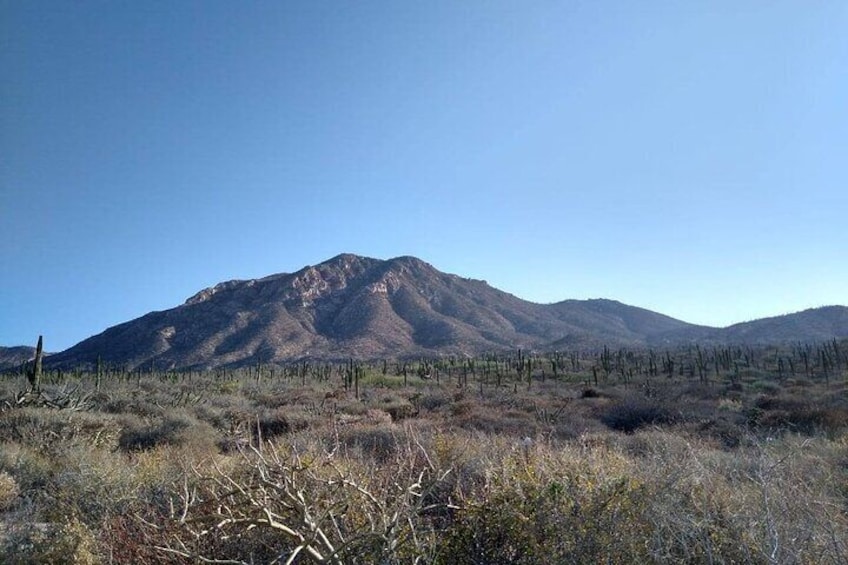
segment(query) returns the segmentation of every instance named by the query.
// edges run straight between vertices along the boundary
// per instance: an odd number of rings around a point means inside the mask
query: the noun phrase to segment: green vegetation
[[[98,364],[93,372],[44,370],[35,388],[28,367],[0,378],[0,563],[364,563],[846,563],[848,535],[848,345],[834,342],[781,348],[687,348],[664,351],[609,350],[433,359],[330,363],[315,361],[228,371],[138,372]]]

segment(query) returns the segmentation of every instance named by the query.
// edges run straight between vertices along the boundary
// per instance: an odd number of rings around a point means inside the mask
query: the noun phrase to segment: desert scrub
[[[20,488],[12,475],[4,471],[0,471],[0,512],[5,511],[12,507],[20,493]]]
[[[216,442],[221,438],[212,426],[196,419],[188,413],[181,411],[172,411],[163,417],[150,423],[146,423],[137,418],[125,418],[118,441],[118,447],[122,450],[128,452],[147,450],[164,445],[187,447],[193,448],[200,452],[214,452],[216,448]]]
[[[649,489],[650,504],[644,517],[651,529],[648,546],[653,560],[679,562],[804,563],[844,562],[847,520],[843,512],[836,508],[845,502],[844,493],[839,492],[834,444],[824,438],[815,440],[794,438],[766,441],[750,436],[740,447],[729,452],[712,448],[709,443],[693,438],[673,438],[677,435],[658,431],[647,435],[640,433],[643,445],[639,474]]]
[[[11,441],[49,452],[54,451],[57,446],[66,446],[75,444],[112,445],[118,433],[118,426],[115,418],[102,414],[85,412],[63,411],[39,407],[23,407],[0,412],[0,441]]]
[[[184,509],[183,519],[176,515],[166,516],[161,522],[167,531],[180,530],[160,546],[161,558],[177,556],[193,562],[211,556],[217,559],[271,561],[281,557],[310,556],[313,561],[336,563],[410,562],[427,554],[435,542],[435,531],[428,523],[427,515],[442,504],[429,495],[448,473],[436,471],[415,442],[407,442],[407,454],[394,458],[391,465],[378,466],[368,460],[324,450],[322,446],[308,443],[296,448],[277,446],[271,441],[261,446],[244,450],[238,455],[206,467],[192,467],[194,489],[173,488],[174,508]]]
[[[836,437],[848,430],[848,401],[837,394],[827,394],[817,397],[797,391],[768,395],[758,395],[754,397],[746,412],[749,424],[754,427],[772,434],[792,432],[810,435],[821,433]]]
[[[252,434],[257,441],[260,439],[271,439],[275,437],[308,429],[315,419],[310,415],[306,413],[299,407],[282,407],[272,410],[263,412],[251,427]]]
[[[416,415],[416,408],[412,405],[408,399],[397,393],[384,393],[368,402],[369,407],[381,410],[391,415],[393,421],[397,422]]]
[[[411,400],[416,406],[429,412],[434,412],[445,406],[449,406],[451,402],[450,396],[444,391],[440,389],[427,389],[426,391],[413,396]]]
[[[258,562],[291,557],[302,563],[316,534],[300,512],[305,508],[338,554],[312,544],[325,559],[354,563],[589,563],[606,562],[845,563],[848,535],[848,430],[843,419],[848,403],[848,388],[831,373],[829,384],[816,369],[803,379],[785,369],[782,380],[765,370],[734,379],[732,366],[704,383],[683,373],[633,376],[629,383],[619,382],[616,371],[596,384],[584,363],[570,380],[534,380],[529,391],[502,362],[503,386],[495,373],[470,375],[467,388],[457,388],[462,372],[441,364],[441,377],[407,387],[382,386],[381,380],[360,379],[360,398],[342,388],[341,373],[311,373],[304,379],[290,369],[256,379],[256,371],[115,376],[103,379],[91,411],[81,412],[15,405],[14,387],[26,381],[17,374],[4,382],[9,404],[0,405],[0,477],[10,476],[18,491],[7,510],[4,530],[27,544],[24,552],[0,554],[0,562],[50,562],[46,538],[73,552],[55,536],[69,524],[79,524],[97,539],[89,553],[106,563],[195,563],[202,557]],[[639,426],[604,424],[610,413],[635,399],[652,410],[625,414]],[[671,425],[651,416],[654,407],[674,415]],[[85,374],[66,381],[92,387],[93,379]],[[43,385],[48,389],[65,384],[54,374]],[[401,411],[396,423],[386,409],[395,406]],[[274,514],[275,522],[263,521],[265,508]],[[225,437],[227,450],[215,447]]]
[[[361,456],[372,459],[377,463],[384,464],[394,459],[397,455],[401,441],[398,436],[401,432],[395,427],[390,424],[379,426],[355,425],[343,430],[339,435],[339,440],[346,450],[358,450]]]
[[[449,532],[446,544],[439,550],[440,563],[530,563],[549,562],[564,563],[641,561],[646,557],[643,541],[646,529],[642,516],[646,502],[644,485],[628,474],[629,462],[616,453],[604,450],[587,458],[576,451],[553,449],[548,445],[538,445],[530,451],[515,449],[500,462],[490,458],[486,483],[468,493]]]
[[[631,433],[644,426],[673,423],[680,418],[669,405],[640,395],[632,394],[607,406],[601,411],[600,420],[611,429],[627,433]]]
[[[98,556],[97,540],[89,528],[74,518],[61,524],[41,523],[20,524],[11,529],[4,545],[0,550],[0,561],[10,565],[30,565],[34,563],[81,565],[96,565],[102,562]]]
[[[469,431],[495,435],[501,435],[516,438],[528,436],[535,436],[541,428],[534,415],[522,410],[483,403],[476,403],[471,400],[462,400],[457,405],[449,421],[454,425]]]
[[[37,449],[15,443],[8,442],[0,444],[0,471],[5,471],[14,478],[23,496],[36,496],[51,480],[56,471],[57,465],[53,459]]]

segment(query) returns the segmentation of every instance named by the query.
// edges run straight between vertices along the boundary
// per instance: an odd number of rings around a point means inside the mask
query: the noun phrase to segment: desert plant
[[[27,375],[31,391],[40,392],[43,361],[43,336],[40,335],[38,339],[35,358],[34,359],[32,368],[27,370]]]
[[[607,406],[603,411],[600,418],[602,422],[610,428],[619,431],[630,433],[646,425],[665,424],[674,422],[677,418],[674,412],[667,406],[650,399],[635,395],[629,395],[623,399]]]
[[[101,562],[97,555],[96,539],[90,529],[74,518],[62,524],[38,523],[22,524],[12,529],[4,547],[0,551],[0,560],[10,565],[29,565],[35,563],[81,565],[95,565]]]
[[[203,561],[212,556],[202,551],[242,564],[245,555],[250,554],[256,559],[285,559],[292,564],[301,553],[316,563],[392,562],[403,555],[423,555],[424,543],[433,539],[421,519],[435,505],[423,505],[427,492],[446,477],[447,472],[439,473],[430,468],[417,469],[407,464],[405,473],[396,474],[377,491],[368,478],[330,456],[320,456],[281,449],[267,441],[260,447],[252,447],[242,452],[240,465],[229,468],[216,464],[211,474],[196,470],[204,489],[185,493],[174,506],[181,509],[178,519],[185,533],[169,544],[156,547],[162,554]],[[215,540],[242,539],[238,547],[215,545]],[[256,536],[262,536],[262,547],[253,545]]]
[[[20,488],[14,478],[8,473],[4,471],[0,471],[0,513],[11,507],[19,495],[20,493]]]

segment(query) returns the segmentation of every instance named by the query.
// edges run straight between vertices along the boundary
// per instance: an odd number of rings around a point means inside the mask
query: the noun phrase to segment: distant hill
[[[589,300],[567,300],[544,307],[555,315],[561,321],[577,328],[584,332],[581,339],[576,340],[576,344],[612,345],[619,344],[641,345],[677,341],[676,337],[669,337],[685,331],[693,332],[706,331],[713,329],[687,323],[649,310],[623,304],[617,301],[605,299],[591,299]],[[570,335],[549,345],[562,345],[566,347],[574,339]]]
[[[796,313],[760,319],[732,325],[706,337],[729,342],[763,344],[796,341],[823,341],[848,336],[848,308],[843,306],[826,306]]]
[[[719,329],[693,325],[651,311],[610,300],[571,300],[545,305],[528,302],[480,281],[444,273],[414,256],[384,260],[345,254],[291,274],[278,274],[259,279],[227,281],[201,291],[176,308],[154,312],[109,329],[49,358],[49,366],[75,366],[95,363],[98,355],[106,362],[130,367],[187,368],[235,367],[259,363],[282,363],[304,358],[325,359],[459,355],[518,348],[561,349],[606,345],[665,345],[693,341],[806,340],[848,335],[845,307],[833,307],[819,316],[815,310],[800,314],[804,321],[794,321],[793,316],[757,321],[752,329],[739,328],[745,324]]]
[[[15,346],[11,347],[0,347],[0,370],[6,370],[20,367],[21,364],[34,358],[36,350],[34,347],[22,346]]]

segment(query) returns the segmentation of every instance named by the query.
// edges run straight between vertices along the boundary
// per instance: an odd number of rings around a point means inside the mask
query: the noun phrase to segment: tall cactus
[[[40,382],[42,373],[43,353],[43,336],[40,335],[38,340],[33,368],[27,371],[27,377],[32,391],[39,392],[40,390]]]

